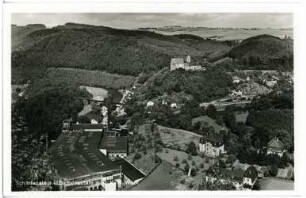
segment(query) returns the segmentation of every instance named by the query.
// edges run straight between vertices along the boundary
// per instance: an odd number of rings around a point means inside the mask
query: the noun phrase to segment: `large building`
[[[173,71],[178,69],[189,70],[194,71],[205,70],[202,66],[198,65],[191,65],[191,57],[188,55],[184,61],[184,58],[172,58],[170,64],[170,71]]]
[[[223,140],[219,133],[212,133],[210,134],[206,134],[201,137],[199,143],[199,150],[200,152],[205,154],[206,156],[214,158],[219,157],[219,155],[225,153]]]
[[[105,135],[102,139],[102,140],[99,146],[99,150],[109,158],[109,159],[114,160],[118,159],[119,158],[126,158],[128,154],[128,139],[127,137],[109,136]]]
[[[128,136],[119,136],[124,134],[116,131],[104,131],[102,125],[98,124],[71,124],[71,120],[65,120],[63,123],[63,128],[62,133],[51,147],[51,157],[60,179],[59,183],[62,190],[117,190],[126,185],[134,185],[141,181],[145,176],[142,172],[123,158],[127,156],[128,152],[127,141]],[[101,151],[98,147],[106,145],[106,152]]]

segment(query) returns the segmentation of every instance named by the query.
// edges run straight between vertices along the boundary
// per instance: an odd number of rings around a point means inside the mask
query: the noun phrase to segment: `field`
[[[191,156],[190,160],[188,160],[188,155],[186,152],[169,149],[165,148],[162,153],[157,153],[158,156],[163,160],[168,162],[174,166],[176,165],[176,163],[180,164],[179,168],[184,170],[185,164],[181,161],[185,160],[189,165],[189,167],[195,167],[199,168],[199,172],[201,172],[208,169],[213,163],[213,161],[212,160],[206,161],[209,163],[205,163],[206,160],[203,158],[199,156]],[[202,168],[200,168],[201,163],[202,164],[205,166]],[[193,160],[195,163],[195,165],[192,165]],[[177,157],[177,160],[174,159]]]
[[[192,121],[192,124],[195,124],[197,122],[206,122],[208,125],[209,126],[213,127],[215,132],[217,132],[217,134],[220,130],[225,129],[226,131],[226,128],[218,124],[217,124],[215,120],[207,116],[201,116],[196,118],[195,117]]]
[[[261,188],[261,190],[294,190],[294,181],[290,180],[281,179],[273,177],[267,177],[269,178],[264,178],[260,180],[259,180]]]
[[[107,95],[108,91],[106,89],[97,87],[81,86],[80,87],[81,89],[84,88],[90,93],[94,96],[93,97],[97,96],[101,96],[105,98],[107,97]]]
[[[240,40],[259,35],[263,34],[267,34],[275,36],[282,38],[286,35],[291,36],[289,37],[293,38],[293,30],[268,29],[253,30],[233,29],[222,29],[224,30],[216,29],[192,29],[188,30],[187,27],[185,30],[179,31],[170,31],[154,30],[154,32],[166,35],[188,34],[190,34],[198,36],[205,38],[212,38],[218,40]]]
[[[240,122],[245,123],[247,118],[249,114],[247,110],[246,112],[235,112],[234,114],[236,121],[236,122]]]
[[[130,190],[175,190],[176,186],[179,182],[182,175],[182,173],[180,172],[175,171],[171,164],[165,161],[163,161],[151,174],[136,186]]]
[[[196,143],[196,145],[198,145],[201,135],[196,134],[192,132],[184,130],[171,128],[165,127],[159,125],[158,128],[162,142],[167,146],[179,146],[181,150],[182,149],[185,150],[187,144],[191,142],[192,141]]]
[[[127,76],[115,74],[111,74],[103,71],[87,70],[82,69],[66,68],[48,68],[47,77],[48,78],[58,82],[62,82],[86,86],[96,87],[100,87],[116,89],[116,90],[123,89],[131,87],[134,82],[135,78],[135,77],[131,76]]]

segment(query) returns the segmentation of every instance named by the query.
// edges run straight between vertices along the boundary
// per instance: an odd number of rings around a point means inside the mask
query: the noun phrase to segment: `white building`
[[[150,107],[154,106],[154,102],[152,101],[148,101],[146,105],[146,107]]]
[[[208,134],[200,138],[199,147],[199,152],[204,153],[206,156],[214,158],[219,157],[221,153],[222,154],[225,153],[224,146],[224,144],[222,138],[219,134]]]
[[[186,61],[185,62],[183,58],[172,58],[170,64],[170,71],[173,71],[179,69],[195,71],[206,70],[206,69],[199,65],[190,65],[191,63],[191,57],[189,55],[186,57]]]

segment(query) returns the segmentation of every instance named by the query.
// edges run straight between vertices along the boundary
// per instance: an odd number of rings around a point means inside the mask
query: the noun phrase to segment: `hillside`
[[[12,35],[13,42],[18,39],[18,46],[23,46],[23,49],[13,47],[12,60],[13,74],[14,78],[22,78],[27,81],[33,77],[33,71],[40,71],[48,67],[64,67],[106,71],[110,73],[115,73],[136,76],[142,72],[156,71],[169,66],[171,57],[178,57],[188,55],[200,60],[205,56],[214,53],[224,54],[231,48],[223,43],[204,39],[199,37],[192,37],[168,36],[158,34],[150,32],[133,30],[122,30],[99,26],[93,26],[70,23],[49,29],[42,29],[29,33],[20,41],[14,32]],[[15,27],[11,30],[15,31],[17,27]]]
[[[252,37],[244,40],[239,44],[231,49],[228,53],[228,56],[242,61],[243,65],[252,67],[256,66],[263,65],[260,69],[277,69],[281,68],[286,70],[288,69],[292,69],[293,65],[293,40],[289,39],[282,39],[269,35],[260,35],[258,36]]]
[[[229,55],[236,58],[240,58],[254,56],[259,56],[265,58],[277,58],[279,57],[292,55],[293,51],[293,41],[290,39],[280,39],[280,38],[268,35],[260,35],[258,36],[249,38],[244,40],[238,45],[229,51]]]
[[[21,50],[21,49],[25,49],[26,39],[29,34],[36,31],[41,30],[46,28],[46,26],[41,24],[29,24],[31,25],[23,26],[19,26],[13,25],[11,26],[12,30],[12,51]]]

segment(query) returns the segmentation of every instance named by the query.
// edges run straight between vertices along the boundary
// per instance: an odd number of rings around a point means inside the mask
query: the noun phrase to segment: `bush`
[[[173,160],[175,161],[179,161],[178,157],[176,156],[175,155]]]
[[[195,168],[192,168],[190,174],[192,177],[196,176],[197,172],[196,172]]]
[[[191,184],[190,182],[189,187],[191,190],[194,186],[194,184],[192,183]]]
[[[183,179],[181,180],[180,181],[181,184],[185,184],[185,179]]]
[[[204,168],[204,164],[202,162],[200,165],[201,170],[202,169]]]
[[[136,160],[140,159],[142,157],[140,153],[136,153],[133,159]]]
[[[270,168],[269,172],[271,176],[276,176],[278,172],[278,167],[276,165],[272,165]]]
[[[194,166],[196,165],[196,164],[194,160],[192,162],[193,167]]]

